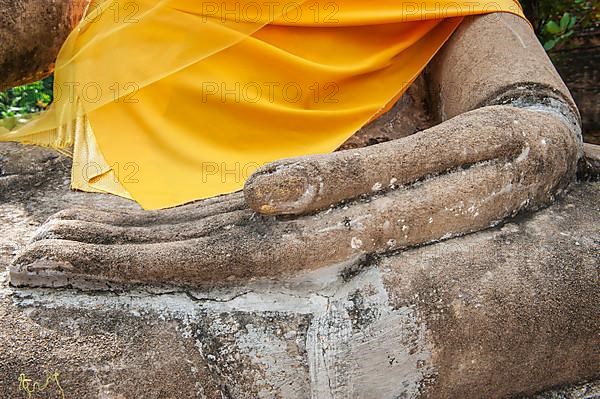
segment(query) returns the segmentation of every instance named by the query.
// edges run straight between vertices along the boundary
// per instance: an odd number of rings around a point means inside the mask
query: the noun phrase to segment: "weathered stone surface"
[[[582,180],[588,179],[595,180],[600,180],[600,146],[588,143],[584,143],[584,157],[580,161],[578,168],[578,174],[581,176]]]
[[[5,281],[0,291],[0,397],[15,399],[28,397],[19,387],[19,374],[41,381],[55,371],[66,398],[249,398],[262,397],[305,398],[375,397],[488,398],[525,394],[600,376],[599,334],[600,183],[582,183],[572,186],[571,192],[550,208],[497,228],[381,258],[366,259],[358,270],[339,265],[282,281],[252,281],[243,285],[203,291],[142,288],[133,291],[93,292],[9,288]],[[49,214],[74,205],[122,209],[132,208],[132,203],[109,196],[69,192],[62,157],[46,158],[44,150],[2,144],[3,157],[11,157],[14,176],[25,170],[42,183],[37,187],[16,182],[4,194],[0,207],[1,261],[7,266],[14,251],[22,247]],[[49,395],[37,397],[58,397],[54,378],[50,380]]]
[[[0,72],[0,90],[37,80],[49,74],[53,69],[55,60],[64,41],[82,17],[83,13],[89,2],[88,0],[10,0],[0,2]]]
[[[596,381],[594,382],[584,383],[574,386],[564,387],[559,389],[543,392],[530,397],[530,399],[596,399],[600,397],[600,381]]]

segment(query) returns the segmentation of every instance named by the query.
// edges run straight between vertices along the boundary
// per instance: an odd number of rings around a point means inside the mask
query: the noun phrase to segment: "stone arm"
[[[429,84],[440,121],[438,125],[405,138],[364,148],[279,161],[261,168],[247,183],[244,192],[228,195],[165,211],[121,213],[79,209],[62,211],[44,225],[35,239],[15,260],[11,268],[11,282],[15,285],[105,288],[117,284],[143,283],[194,286],[215,286],[255,279],[272,279],[342,263],[350,274],[374,256],[491,227],[520,212],[545,206],[573,180],[582,151],[579,117],[571,96],[526,22],[506,13],[467,18],[429,67]]]

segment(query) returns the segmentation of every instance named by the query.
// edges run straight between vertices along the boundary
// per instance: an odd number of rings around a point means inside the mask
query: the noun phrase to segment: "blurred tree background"
[[[534,27],[541,42],[549,53],[550,57],[570,90],[578,106],[582,117],[584,140],[591,143],[600,144],[600,15],[600,0],[521,0],[525,12]]]
[[[9,129],[13,128],[18,124],[25,122],[27,115],[45,110],[51,103],[53,99],[53,76],[49,76],[43,80],[22,86],[12,88],[0,93],[0,125]]]
[[[520,0],[527,16],[531,22],[541,42],[549,53],[559,71],[573,93],[582,113],[586,132],[596,144],[600,144],[600,105],[600,71],[600,0]],[[48,107],[52,101],[52,92],[53,78],[51,76],[41,81],[0,92],[0,126],[11,128],[25,121],[28,114],[42,111]]]
[[[560,47],[567,47],[573,44],[571,39],[576,32],[583,32],[594,29],[597,25],[600,18],[600,1],[572,0],[520,0],[524,10],[546,50],[550,51],[558,45]]]

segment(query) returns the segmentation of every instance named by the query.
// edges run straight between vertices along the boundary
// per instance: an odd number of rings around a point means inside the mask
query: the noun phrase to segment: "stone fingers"
[[[153,211],[134,210],[120,211],[79,208],[72,208],[61,211],[51,217],[50,220],[76,220],[100,223],[115,226],[138,226],[182,223],[200,219],[243,209],[246,206],[242,192],[238,192],[217,197],[199,201],[178,207],[168,209]]]
[[[58,239],[97,244],[128,244],[179,241],[206,236],[228,228],[232,226],[247,223],[251,220],[254,211],[243,209],[209,216],[196,220],[165,224],[148,224],[144,226],[121,226],[83,220],[52,219],[45,223],[38,231],[32,241],[39,241],[45,239]]]

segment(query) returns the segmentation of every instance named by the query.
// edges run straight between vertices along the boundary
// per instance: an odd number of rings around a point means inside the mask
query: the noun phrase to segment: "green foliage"
[[[598,24],[600,20],[600,0],[521,0],[525,12],[527,16],[536,30],[537,35],[547,51],[554,49],[558,44],[567,45],[575,32],[590,28]]]
[[[5,124],[30,114],[45,110],[51,104],[53,97],[53,77],[51,76],[43,80],[30,84],[9,89],[4,92],[0,92],[0,120],[6,119]]]
[[[565,12],[558,23],[553,20],[546,21],[543,32],[542,31],[544,48],[548,51],[555,47],[558,42],[564,41],[574,33],[573,29],[577,20],[577,16],[572,16],[569,12]]]

